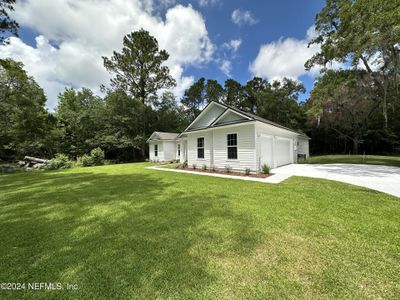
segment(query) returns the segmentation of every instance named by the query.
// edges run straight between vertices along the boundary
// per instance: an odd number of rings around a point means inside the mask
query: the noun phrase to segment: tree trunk
[[[358,150],[359,142],[357,139],[353,139],[353,154],[356,155],[358,154]]]

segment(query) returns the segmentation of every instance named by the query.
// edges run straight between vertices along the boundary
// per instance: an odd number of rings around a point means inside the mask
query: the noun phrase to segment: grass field
[[[366,156],[360,155],[326,155],[322,156],[315,156],[311,157],[307,160],[301,163],[321,164],[338,163],[361,164],[383,165],[400,167],[400,156],[387,156],[365,155]]]
[[[400,201],[395,197],[358,187],[330,181],[293,177],[278,185],[267,184],[145,169],[146,164],[127,164],[88,168],[79,168],[58,172],[23,173],[0,176],[0,282],[44,282],[78,284],[78,290],[39,291],[27,290],[14,291],[0,290],[0,299],[135,299],[165,299],[310,298],[400,298]]]

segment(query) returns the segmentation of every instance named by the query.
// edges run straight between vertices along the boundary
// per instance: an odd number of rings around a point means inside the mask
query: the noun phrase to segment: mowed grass
[[[330,181],[293,177],[278,185],[267,184],[145,169],[146,164],[127,164],[88,168],[80,168],[58,172],[26,173],[0,176],[0,282],[45,282],[78,284],[78,290],[40,291],[25,290],[19,291],[0,290],[0,299],[162,299],[313,298],[400,298],[400,199],[363,188]]]
[[[380,165],[393,166],[400,167],[400,156],[386,156],[368,155],[362,156],[364,155],[326,155],[322,156],[313,156],[301,163],[320,164],[340,163],[357,164],[363,164]]]

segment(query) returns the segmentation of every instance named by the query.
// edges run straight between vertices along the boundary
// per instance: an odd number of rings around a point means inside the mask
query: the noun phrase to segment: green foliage
[[[244,100],[245,99],[245,95],[243,86],[238,82],[232,79],[229,79],[225,81],[225,86],[224,84],[225,89],[226,97],[224,100],[224,103],[231,106],[239,108],[241,108]]]
[[[96,147],[101,144],[101,136],[107,117],[105,101],[99,97],[94,95],[92,91],[86,88],[79,91],[69,88],[59,95],[59,102],[56,111],[56,116],[59,122],[63,137],[60,143],[60,149],[71,156],[76,157],[85,153],[88,149]]]
[[[213,101],[216,102],[220,102],[224,101],[225,93],[225,91],[223,87],[215,80],[210,80],[210,78],[207,82],[205,86],[205,93],[204,98],[207,104]]]
[[[303,84],[302,84],[290,79],[284,78],[281,82],[275,81],[271,84],[264,82],[265,83],[258,82],[259,86],[254,94],[256,101],[257,114],[269,120],[290,128],[301,131],[304,130],[306,119],[306,115],[301,103],[298,100],[300,93],[304,93],[305,91]]]
[[[6,44],[8,43],[7,39],[6,41],[7,35],[4,34],[7,33],[17,36],[18,36],[18,30],[19,26],[17,22],[10,17],[10,12],[14,11],[15,0],[0,0],[0,44]]]
[[[361,299],[399,298],[400,290],[399,224],[400,207],[398,198],[360,187],[333,181],[300,177],[292,177],[279,184],[269,184],[145,169],[149,164],[123,164],[90,169],[78,168],[57,172],[22,173],[0,176],[1,235],[0,251],[2,264],[14,267],[0,267],[0,278],[48,278],[50,274],[57,274],[66,269],[68,281],[80,285],[77,290],[40,291],[27,289],[16,298],[16,290],[2,290],[1,299],[31,298],[84,299],[147,298],[172,299],[310,299]],[[102,279],[107,274],[107,285]],[[372,283],[366,287],[366,281]]]
[[[104,151],[100,148],[96,148],[92,150],[91,149],[90,156],[91,156],[93,161],[93,165],[97,166],[104,165],[105,157]]]
[[[262,173],[266,174],[270,174],[270,168],[267,164],[263,164],[261,168],[262,169]]]
[[[251,169],[250,168],[246,168],[245,171],[245,172],[246,175],[250,175],[251,173]]]
[[[105,161],[105,156],[104,151],[100,148],[96,148],[91,150],[90,154],[85,154],[80,157],[79,161],[82,166],[86,167],[93,166],[97,166],[104,165]]]
[[[352,65],[356,70],[361,63],[373,80],[373,84],[378,88],[378,93],[371,95],[371,99],[381,105],[385,128],[389,127],[389,115],[390,107],[399,100],[400,92],[399,86],[400,82],[400,49],[398,45],[400,33],[400,6],[398,1],[364,0],[328,0],[316,18],[316,29],[317,35],[310,43],[320,45],[320,51],[307,61],[305,65],[307,70],[316,65],[325,65],[330,62],[344,62]]]
[[[92,158],[92,156],[88,154],[86,154],[82,155],[79,159],[79,165],[80,163],[83,167],[87,167],[94,166],[93,156]]]
[[[6,159],[15,158],[20,158],[26,155],[36,155],[51,156],[51,151],[50,149],[53,144],[54,136],[58,134],[53,129],[55,125],[55,121],[45,108],[46,98],[43,91],[31,76],[30,78],[23,68],[23,64],[9,59],[0,61],[0,158]]]
[[[154,37],[150,35],[148,31],[142,29],[126,35],[123,40],[123,50],[119,53],[114,51],[112,58],[103,57],[104,65],[109,72],[116,75],[111,81],[112,87],[125,91],[131,98],[138,98],[144,105],[149,102],[151,97],[155,97],[157,93],[160,89],[165,89],[170,88],[176,85],[175,81],[169,73],[168,67],[162,64],[168,59],[169,55],[165,50],[159,50],[158,42]]]
[[[72,161],[70,160],[69,159],[67,155],[59,153],[60,154],[56,154],[54,158],[50,160],[46,167],[48,170],[52,170],[67,169],[72,167],[73,165]]]
[[[190,122],[194,120],[195,118],[200,112],[201,107],[204,105],[205,99],[205,78],[202,77],[185,91],[183,98],[181,99],[181,103],[185,106],[187,110],[188,120]]]

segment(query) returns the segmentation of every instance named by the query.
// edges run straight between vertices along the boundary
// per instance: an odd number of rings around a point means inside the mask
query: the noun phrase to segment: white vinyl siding
[[[271,162],[270,168],[274,168],[284,164],[296,162],[297,152],[294,147],[297,143],[297,134],[274,126],[259,122],[257,122],[255,126],[256,126],[257,152],[257,166],[259,171],[263,162]],[[270,152],[271,157],[263,157],[262,153],[263,151],[263,145],[260,144],[263,142],[268,142],[267,148],[272,148]],[[283,154],[282,152],[283,144],[286,144],[286,148]],[[281,142],[277,141],[280,139]],[[284,154],[286,158],[283,157]]]
[[[149,144],[149,157],[151,161],[162,161],[164,160],[163,151],[163,142],[161,141],[150,141]],[[157,145],[157,150],[158,154],[159,155],[155,156],[155,145]]]
[[[159,140],[161,141],[150,141],[149,144],[149,157],[151,161],[172,161],[176,159],[176,142],[172,141],[165,141]],[[155,154],[155,145],[157,145],[158,149],[158,154],[156,158]]]
[[[219,117],[225,110],[226,109],[216,104],[212,103],[204,113],[195,123],[190,126],[190,129],[203,128],[207,127]]]
[[[209,167],[212,163],[212,150],[213,146],[212,131],[206,131],[202,132],[194,132],[188,133],[187,141],[188,149],[188,164],[190,168],[194,163],[198,168],[205,164]],[[197,149],[198,151],[197,143],[197,139],[200,137],[204,137],[204,159],[197,157]]]
[[[218,120],[215,124],[220,124],[233,122],[242,120],[246,120],[247,119],[233,112],[230,111],[226,113],[222,118]]]
[[[249,167],[252,171],[256,171],[256,155],[255,144],[254,123],[252,124],[244,124],[233,126],[217,128],[213,130],[214,138],[214,167],[222,169],[229,165],[234,170],[244,170]],[[233,133],[237,133],[237,159],[228,159],[227,150],[227,135]]]
[[[306,155],[307,159],[309,156],[309,140],[305,138],[299,137],[298,140],[298,148],[297,153],[300,154]]]

